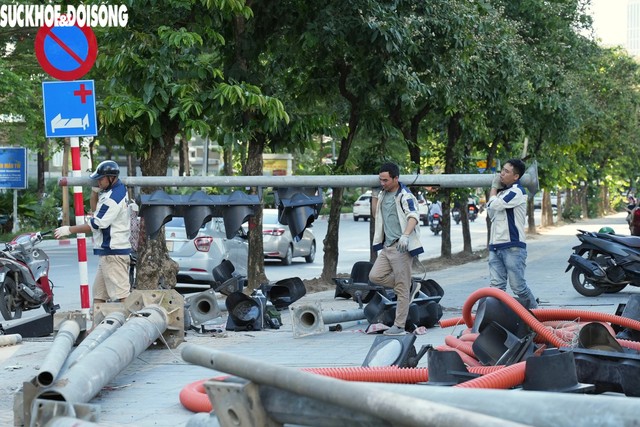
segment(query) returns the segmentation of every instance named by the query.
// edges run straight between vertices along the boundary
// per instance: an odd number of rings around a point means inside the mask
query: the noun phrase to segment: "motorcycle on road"
[[[11,242],[5,243],[5,248],[0,251],[0,313],[5,320],[21,318],[23,311],[36,309],[42,306],[47,313],[54,313],[58,307],[53,301],[52,284],[49,279],[48,274],[50,263],[48,255],[43,251],[35,246],[43,240],[43,234],[38,232],[34,233],[22,234],[14,238]]]
[[[474,222],[477,218],[478,214],[478,209],[476,205],[475,204],[473,205],[469,204],[471,205],[468,205],[468,218],[470,222]]]
[[[452,216],[453,222],[454,220],[456,224],[459,224],[461,220],[461,213],[459,208],[458,207],[454,207],[452,210]]]
[[[571,276],[572,285],[578,293],[584,296],[592,297],[607,293],[618,293],[628,285],[640,286],[640,237],[591,232],[579,230],[577,236],[581,243],[572,248],[574,252],[569,258],[566,272],[572,269]]]
[[[434,213],[431,218],[430,225],[430,230],[435,234],[433,235],[437,235],[442,231],[441,216],[441,215],[437,213]]]

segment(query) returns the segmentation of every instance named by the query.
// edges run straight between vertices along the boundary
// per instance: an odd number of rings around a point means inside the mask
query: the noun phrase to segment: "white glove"
[[[61,239],[59,238],[65,237],[71,234],[70,230],[70,226],[62,226],[54,230],[54,235],[56,239]]]
[[[402,253],[407,252],[409,243],[409,236],[403,234],[399,239],[396,245],[397,251]]]
[[[504,188],[503,187],[503,185],[500,179],[500,175],[499,173],[495,173],[492,181],[491,188],[498,189]]]
[[[91,187],[92,191],[96,193],[100,193],[102,191],[100,187]]]

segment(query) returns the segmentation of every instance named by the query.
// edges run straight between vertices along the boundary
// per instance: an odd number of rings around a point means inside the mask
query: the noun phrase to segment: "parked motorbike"
[[[452,219],[456,222],[454,223],[459,224],[461,220],[461,213],[459,208],[455,207],[452,210]]]
[[[430,223],[430,230],[435,234],[433,235],[438,235],[442,230],[441,218],[441,214],[436,213],[432,215]]]
[[[34,233],[22,234],[14,238],[11,242],[5,243],[5,248],[0,251],[0,314],[7,320],[21,318],[23,311],[36,309],[42,306],[47,313],[54,313],[59,307],[53,303],[52,283],[49,279],[48,274],[50,263],[48,255],[44,251],[34,246],[42,241],[43,234],[38,232]]]
[[[572,286],[582,295],[591,297],[606,293],[615,293],[620,291],[628,285],[640,286],[640,237],[619,235],[579,230],[577,236],[581,243],[572,248],[574,252],[569,258],[566,272],[573,268],[571,275]]]

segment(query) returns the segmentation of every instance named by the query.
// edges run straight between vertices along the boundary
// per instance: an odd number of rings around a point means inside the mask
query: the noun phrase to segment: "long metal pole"
[[[75,363],[79,361],[115,332],[120,327],[125,323],[125,317],[123,313],[119,312],[114,312],[107,315],[98,326],[96,326],[90,334],[82,340],[82,341],[71,353],[67,358],[60,371],[63,372],[70,368]]]
[[[378,175],[330,175],[328,176],[208,176],[184,176],[120,177],[121,181],[127,186],[176,187],[285,187],[289,186],[304,187],[371,187],[380,186]],[[447,188],[474,187],[490,187],[494,175],[488,174],[437,174],[435,175],[401,175],[400,180],[404,185],[435,186]],[[59,179],[59,186],[86,186],[90,185],[89,177],[63,177]],[[528,180],[526,173],[521,180],[525,186]]]
[[[327,310],[323,310],[321,314],[324,324],[332,324],[353,321],[361,320],[366,318],[364,313],[364,309],[353,309],[351,310],[331,311]]]
[[[528,424],[538,427],[637,427],[639,398],[606,395],[587,395],[576,393],[565,393],[534,391],[524,391],[481,389],[460,389],[451,387],[382,383],[360,383],[363,385],[402,395],[444,404],[476,413]],[[337,427],[350,424],[360,412],[349,413],[337,405],[320,402],[316,399],[295,395],[289,392],[275,387],[259,385],[260,400],[268,414],[276,421],[285,424],[304,424],[305,420],[323,419],[317,424],[326,427]],[[380,425],[380,421],[368,420],[368,425]]]
[[[80,327],[75,320],[65,320],[60,326],[52,344],[40,368],[40,371],[36,378],[37,384],[42,387],[51,385],[60,372],[63,365],[80,333]]]
[[[110,381],[125,368],[166,330],[169,321],[167,312],[163,307],[156,305],[150,305],[137,312],[121,327],[102,343],[64,373],[50,388],[45,390],[36,397],[43,399],[62,400],[72,403],[85,403],[89,401]]]
[[[451,427],[484,427],[488,425],[499,427],[508,427],[523,426],[523,424],[503,420],[444,405],[385,391],[368,384],[364,385],[321,376],[288,367],[278,366],[233,354],[228,354],[212,349],[187,343],[182,350],[182,356],[185,361],[248,379],[259,384],[270,385],[302,395],[374,415],[380,418],[391,422],[395,425],[410,427],[446,426]]]

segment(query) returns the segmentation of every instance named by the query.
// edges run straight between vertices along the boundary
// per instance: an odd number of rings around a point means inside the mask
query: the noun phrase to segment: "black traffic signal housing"
[[[304,230],[313,223],[318,216],[323,204],[323,198],[321,188],[317,187],[278,187],[276,193],[276,202],[279,213],[279,222],[285,225],[288,225],[294,241],[298,241],[302,238]]]
[[[208,195],[200,190],[188,195],[170,195],[162,190],[158,190],[149,195],[141,194],[138,201],[140,207],[139,216],[144,219],[146,233],[152,239],[156,238],[162,226],[168,222],[175,216],[184,218],[186,232],[189,239],[194,239],[200,228],[213,217],[223,217],[227,238],[231,239],[238,231],[249,216],[254,215],[256,207],[261,204],[260,195],[249,195],[240,191],[235,191],[229,195]]]

